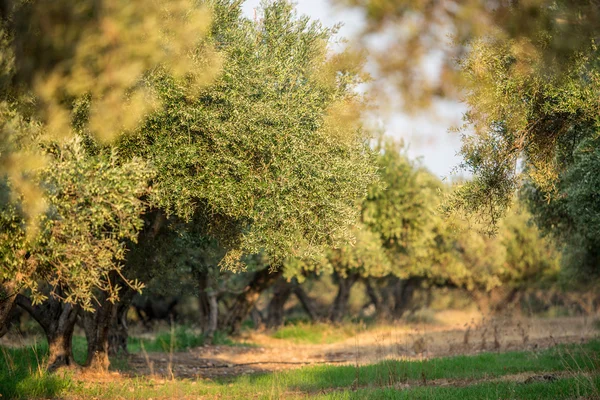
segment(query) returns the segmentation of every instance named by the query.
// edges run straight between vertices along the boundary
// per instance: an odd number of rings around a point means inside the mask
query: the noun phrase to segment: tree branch
[[[49,328],[48,321],[43,318],[41,313],[39,309],[34,306],[29,298],[21,294],[17,294],[15,301],[17,305],[29,313],[42,327],[46,332]]]

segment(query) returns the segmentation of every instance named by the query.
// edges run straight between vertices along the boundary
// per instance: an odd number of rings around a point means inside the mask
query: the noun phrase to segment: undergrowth
[[[276,330],[270,337],[289,340],[294,343],[315,344],[326,344],[338,342],[356,335],[361,328],[359,325],[351,324],[346,324],[338,326],[322,323],[296,323],[298,324],[284,326]]]
[[[519,351],[503,353],[483,353],[471,356],[458,356],[420,360],[389,360],[366,366],[344,366],[322,365],[291,370],[210,381],[182,380],[163,380],[157,384],[156,380],[146,377],[131,378],[123,377],[116,382],[110,381],[99,383],[81,381],[69,375],[53,375],[45,372],[44,365],[47,349],[45,344],[16,349],[0,348],[0,394],[5,398],[32,399],[36,398],[99,399],[134,399],[147,398],[160,399],[189,397],[266,398],[291,398],[304,397],[330,399],[407,399],[420,398],[443,399],[516,398],[520,399],[599,398],[600,340],[595,340],[583,345],[559,345],[549,349],[534,351]],[[507,376],[527,376],[533,374],[554,374],[550,381],[525,383],[514,379],[506,380]],[[190,346],[197,343],[195,337],[174,331],[169,336],[177,346]],[[74,345],[77,357],[81,357],[82,343],[78,338]]]

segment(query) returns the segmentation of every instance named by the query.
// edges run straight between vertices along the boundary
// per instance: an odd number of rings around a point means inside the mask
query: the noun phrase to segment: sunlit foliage
[[[43,189],[46,210],[36,218],[39,228],[34,235],[29,234],[19,198],[4,198],[1,211],[2,227],[0,239],[0,249],[3,264],[0,270],[0,282],[15,285],[20,289],[29,288],[35,301],[41,301],[46,298],[37,290],[40,283],[47,283],[54,289],[61,288],[65,295],[64,301],[90,307],[94,288],[101,289],[116,297],[119,289],[112,287],[108,278],[109,274],[120,270],[120,262],[125,258],[126,240],[135,241],[142,222],[141,215],[146,205],[139,199],[147,192],[147,183],[152,175],[150,169],[140,160],[118,165],[115,155],[90,157],[85,154],[79,140],[47,149],[48,161],[31,179]],[[4,181],[3,193],[6,197],[11,181]]]
[[[185,0],[165,2],[108,0],[71,2],[67,1],[37,2],[4,0],[1,5],[0,26],[1,47],[0,100],[5,104],[17,103],[24,119],[35,119],[42,125],[38,139],[43,141],[70,140],[74,135],[72,110],[74,101],[84,97],[90,100],[86,124],[87,130],[97,141],[109,143],[125,132],[133,130],[149,112],[159,105],[158,99],[141,82],[146,73],[157,67],[170,71],[173,75],[189,81],[195,92],[214,78],[220,69],[220,58],[214,48],[203,40],[211,24],[211,15],[208,9]],[[1,155],[1,172],[9,175],[11,180],[21,183],[12,187],[24,197],[26,206],[41,194],[39,189],[23,178],[32,163],[40,161],[39,151],[33,142],[19,149],[5,148]],[[2,132],[3,141],[10,142],[20,133],[4,124]],[[35,215],[41,211],[40,207],[24,207],[25,212]]]
[[[352,237],[350,229],[358,217],[359,203],[368,185],[376,179],[368,142],[369,134],[360,127],[361,98],[353,89],[361,80],[360,65],[337,61],[339,57],[330,57],[327,45],[333,32],[306,18],[296,16],[291,4],[281,1],[266,6],[256,22],[244,18],[238,3],[216,1],[211,3],[214,8],[214,24],[208,39],[219,51],[224,61],[221,75],[194,98],[187,97],[189,82],[172,75],[168,70],[158,69],[148,76],[147,83],[162,101],[163,106],[149,117],[144,126],[121,141],[118,146],[125,157],[137,155],[150,160],[157,170],[150,199],[155,206],[186,220],[194,217],[204,225],[205,233],[216,237],[230,250],[222,264],[237,269],[237,261],[242,254],[263,252],[275,260],[291,256],[316,256],[327,247],[342,243]]]
[[[566,1],[543,0],[501,1],[481,0],[449,1],[392,0],[338,0],[338,3],[360,9],[366,17],[366,25],[362,37],[364,46],[368,48],[377,65],[378,74],[384,77],[382,82],[388,89],[391,83],[399,89],[407,109],[415,110],[430,104],[438,96],[461,98],[463,79],[455,61],[471,51],[472,42],[481,39],[498,41],[508,44],[514,49],[517,56],[515,60],[522,71],[528,69],[532,62],[546,67],[550,74],[570,69],[567,64],[572,57],[581,53],[589,54],[591,44],[600,28],[600,13],[597,2],[590,0]]]

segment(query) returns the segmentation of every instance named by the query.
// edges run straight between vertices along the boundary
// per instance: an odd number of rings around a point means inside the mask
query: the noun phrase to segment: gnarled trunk
[[[195,271],[194,275],[195,275],[198,286],[198,300],[200,315],[200,319],[199,323],[202,330],[204,333],[207,329],[209,324],[210,318],[210,300],[207,292],[208,286],[208,273],[205,269],[204,271]]]
[[[413,277],[405,280],[401,280],[395,285],[394,290],[394,318],[401,318],[404,313],[410,308],[414,294],[415,290],[421,286],[422,278]]]
[[[86,367],[93,370],[107,371],[110,364],[109,357],[109,335],[111,324],[116,315],[117,305],[108,301],[107,296],[103,295],[99,300],[100,302],[96,307],[95,312],[85,312],[83,315],[83,324],[88,346],[87,356],[85,364]]]
[[[489,291],[474,291],[470,293],[475,302],[480,312],[484,315],[490,315],[498,313],[514,302],[519,299],[519,290],[516,288],[497,287]]]
[[[211,344],[215,333],[217,329],[218,325],[218,306],[217,297],[216,293],[212,292],[208,292],[209,313],[208,324],[204,332],[205,337],[205,341],[207,344]]]
[[[9,316],[13,308],[17,293],[17,285],[13,282],[8,281],[0,284],[0,337],[4,336],[8,332],[9,326]]]
[[[211,343],[218,326],[218,303],[217,294],[213,289],[211,284],[212,282],[207,270],[197,271],[195,273],[199,289],[198,295],[200,312],[200,325],[205,339],[205,343],[209,344]]]
[[[128,336],[127,314],[136,292],[128,286],[125,286],[120,293],[120,298],[117,304],[114,316],[112,320],[109,332],[109,354],[112,355],[122,354],[126,355],[129,354],[127,346]]]
[[[389,276],[381,279],[378,292],[379,296],[379,306],[377,310],[377,315],[379,319],[392,319],[394,314],[395,298],[394,294],[396,285],[401,281],[396,277],[392,276]]]
[[[334,323],[340,322],[347,313],[347,306],[350,295],[350,291],[352,287],[358,280],[360,276],[358,273],[352,273],[347,275],[347,277],[343,277],[336,273],[335,274],[338,285],[338,292],[334,301],[330,314],[330,321]]]
[[[313,299],[310,298],[300,285],[296,284],[293,289],[294,293],[300,302],[305,311],[308,315],[311,321],[316,321],[320,318],[315,308]]]
[[[251,311],[250,313],[250,317],[252,321],[253,327],[256,330],[261,330],[264,328],[265,324],[265,319],[263,315],[259,309],[255,306],[254,306]]]
[[[69,303],[64,303],[53,297],[51,297],[43,303],[39,305],[33,305],[29,298],[19,294],[16,299],[16,303],[27,312],[40,324],[44,331],[47,339],[49,348],[48,369],[52,371],[58,368],[65,367],[75,366],[76,364],[73,358],[72,347],[72,337],[79,310],[79,308]]]
[[[48,368],[50,371],[63,366],[72,366],[76,365],[73,357],[72,346],[72,340],[74,328],[74,324],[68,324],[54,331],[52,335],[47,335],[49,349]]]
[[[372,284],[370,279],[366,279],[364,280],[365,284],[365,289],[371,305],[372,303],[375,308],[376,312],[377,313],[378,313],[381,307],[381,301],[375,289]]]
[[[267,328],[274,328],[282,326],[284,322],[284,307],[286,302],[292,294],[293,289],[293,285],[284,279],[280,279],[275,286],[272,297],[267,308],[268,315],[267,316]]]
[[[252,279],[242,292],[235,299],[229,309],[224,328],[230,333],[238,333],[244,320],[249,314],[252,308],[258,300],[261,293],[273,285],[283,273],[282,269],[280,266],[276,271],[272,272],[267,268],[256,272]]]

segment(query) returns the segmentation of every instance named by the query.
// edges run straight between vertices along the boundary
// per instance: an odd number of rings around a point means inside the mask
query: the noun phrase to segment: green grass
[[[160,333],[151,339],[131,336],[128,339],[128,351],[131,353],[139,353],[143,350],[147,352],[161,352],[180,351],[205,345],[205,338],[203,334],[195,332],[189,328],[184,326],[178,326],[172,331],[164,332]],[[240,346],[252,346],[252,344],[243,342],[238,342],[231,339],[223,332],[217,331],[214,335],[212,342],[213,345]],[[82,362],[85,358],[86,341],[84,337],[74,337],[74,349],[75,357],[78,362]],[[80,342],[83,349],[83,360],[81,361],[77,358],[77,353],[75,345]]]
[[[546,383],[542,382],[527,384],[516,382],[488,382],[461,387],[443,386],[417,386],[405,388],[387,387],[373,387],[354,389],[348,387],[326,392],[303,392],[288,388],[274,378],[268,386],[247,386],[238,382],[227,384],[211,382],[178,381],[152,382],[147,380],[135,379],[125,387],[120,383],[111,383],[84,389],[80,386],[74,388],[72,393],[74,398],[121,399],[141,399],[145,398],[162,399],[185,398],[270,399],[294,399],[298,398],[325,399],[453,399],[463,400],[476,399],[553,399],[598,398],[598,389],[600,385],[600,378],[588,378],[581,375]]]
[[[580,346],[560,346],[535,353],[531,352],[487,353],[474,356],[464,356],[440,358],[423,361],[386,361],[358,368],[354,366],[336,366],[324,365],[282,372],[276,378],[279,384],[294,391],[311,392],[340,388],[393,385],[410,381],[430,381],[436,379],[482,379],[526,372],[541,372],[564,371],[584,372],[598,370],[598,355],[600,355],[600,341],[596,341]],[[236,384],[254,387],[269,387],[275,378],[270,374],[237,378]]]
[[[407,390],[399,390],[394,388],[374,389],[362,389],[354,391],[335,392],[312,398],[341,400],[349,399],[371,399],[375,400],[394,399],[458,399],[462,400],[501,399],[565,399],[588,398],[598,398],[600,383],[600,378],[596,377],[591,379],[581,376],[570,378],[560,379],[553,382],[540,382],[528,384],[516,382],[491,382],[462,387],[417,387]]]
[[[287,325],[276,330],[271,336],[277,339],[283,339],[288,340],[294,343],[305,344],[326,344],[338,342],[353,336],[357,333],[360,328],[358,325],[351,324],[347,324],[339,326],[334,326],[330,324],[297,323],[293,325]]]
[[[362,367],[322,365],[275,373],[246,376],[212,382],[184,380],[158,382],[142,377],[100,384],[80,383],[68,376],[61,377],[44,373],[38,367],[44,355],[44,346],[0,351],[0,392],[4,398],[52,398],[60,397],[112,399],[166,398],[197,397],[201,396],[235,398],[287,398],[304,397],[330,399],[487,399],[527,399],[576,398],[580,396],[598,398],[600,341],[593,341],[583,345],[564,345],[536,352],[483,353],[478,355],[440,358],[423,361],[387,361]],[[557,372],[569,371],[557,381],[527,384],[497,380],[503,376],[526,372],[535,373]],[[436,379],[456,380],[462,385],[448,386],[428,386]]]
[[[47,373],[44,368],[44,358],[47,351],[47,346],[43,345],[38,345],[25,348],[15,349],[0,347],[0,392],[1,398],[17,398],[21,399],[38,398],[52,398],[64,392],[71,387],[72,383],[71,379],[66,376],[61,376]]]
[[[49,348],[45,339],[34,345],[21,348],[7,348],[0,346],[0,399],[9,398],[27,399],[32,398],[51,398],[65,392],[66,389],[74,387],[74,383],[69,376],[61,376],[49,374],[45,371],[45,362]],[[173,352],[204,345],[204,336],[196,333],[185,327],[178,327],[172,332],[159,333],[154,339],[147,339],[135,337],[128,337],[128,350],[132,353],[142,352],[142,348],[148,352],[169,352],[172,344]],[[87,342],[84,336],[73,336],[73,357],[78,364],[84,364],[87,354]],[[216,332],[213,339],[213,344],[220,345],[243,346],[251,346],[248,344],[235,342],[221,332]],[[128,371],[129,367],[124,357],[111,357],[111,370]]]
[[[179,326],[171,332],[164,332],[157,335],[154,339],[150,339],[135,337],[129,337],[128,342],[128,350],[132,353],[137,353],[142,351],[142,349],[148,352],[161,352],[180,351],[205,345],[205,338],[203,334],[195,332],[184,326]],[[231,339],[223,332],[218,331],[213,335],[212,345],[240,346],[251,347],[253,344],[242,342],[237,342]]]

